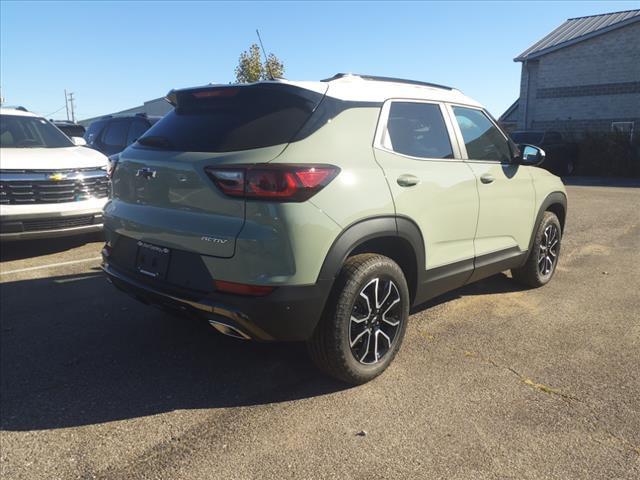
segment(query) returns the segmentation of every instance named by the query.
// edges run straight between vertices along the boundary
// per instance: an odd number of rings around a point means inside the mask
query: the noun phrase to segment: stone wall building
[[[555,130],[580,135],[588,131],[603,132],[618,130],[631,132],[640,130],[640,10],[627,11],[570,19],[519,55],[513,60],[522,63],[520,97],[499,119],[510,130]]]

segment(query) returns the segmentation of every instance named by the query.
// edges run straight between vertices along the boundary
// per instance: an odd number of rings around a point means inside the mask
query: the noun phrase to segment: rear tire
[[[532,248],[526,262],[522,267],[511,270],[513,278],[520,283],[530,287],[537,288],[547,284],[551,279],[556,269],[560,253],[562,231],[560,223],[556,215],[547,210],[537,228]]]
[[[392,361],[400,347],[405,333],[409,312],[410,297],[405,277],[400,267],[390,258],[376,254],[361,254],[349,258],[345,263],[330,295],[325,312],[312,337],[307,343],[309,354],[316,365],[327,374],[348,384],[361,384],[369,381],[382,373]]]

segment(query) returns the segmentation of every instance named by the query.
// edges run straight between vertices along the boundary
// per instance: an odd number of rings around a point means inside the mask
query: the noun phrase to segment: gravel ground
[[[504,273],[440,298],[413,313],[402,350],[386,374],[364,386],[349,389],[318,374],[298,344],[254,344],[223,337],[202,322],[174,318],[139,304],[109,286],[98,270],[100,245],[96,238],[1,245],[1,385],[0,476],[4,479],[102,478],[107,479],[245,479],[498,478],[531,479],[640,478],[640,188],[602,186],[569,186],[569,216],[559,268],[553,281],[541,290],[522,290]]]

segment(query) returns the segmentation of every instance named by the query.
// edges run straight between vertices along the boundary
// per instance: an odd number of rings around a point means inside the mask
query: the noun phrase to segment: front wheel
[[[383,372],[392,361],[400,347],[405,333],[410,300],[406,279],[400,267],[390,258],[376,254],[361,254],[348,259],[343,267],[329,298],[330,303],[308,344],[309,353],[315,364],[328,375],[351,384],[361,384],[371,380]]]
[[[546,211],[537,229],[532,248],[526,262],[522,267],[511,270],[513,278],[519,282],[531,287],[537,288],[544,285],[550,281],[555,271],[559,258],[562,232],[560,223],[556,215],[552,212]]]

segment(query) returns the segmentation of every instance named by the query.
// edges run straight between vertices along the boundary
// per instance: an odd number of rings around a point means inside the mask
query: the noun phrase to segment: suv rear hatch
[[[245,199],[224,194],[204,170],[208,167],[221,168],[241,164],[258,164],[270,162],[280,154],[308,120],[324,96],[324,91],[299,87],[288,83],[272,82],[244,85],[205,87],[170,92],[168,98],[175,108],[143,135],[136,143],[121,154],[113,175],[113,200],[105,210],[107,227],[120,234],[157,245],[226,258],[234,256],[236,239],[245,222]]]

